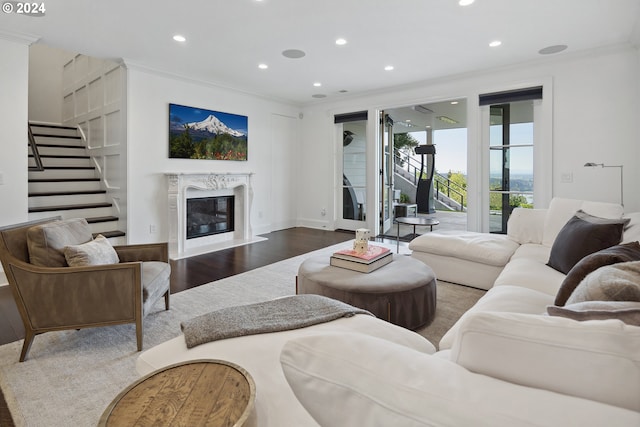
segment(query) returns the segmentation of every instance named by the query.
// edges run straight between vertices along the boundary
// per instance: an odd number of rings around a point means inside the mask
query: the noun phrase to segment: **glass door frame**
[[[380,110],[378,117],[379,127],[378,131],[379,169],[379,182],[378,186],[379,192],[379,216],[378,220],[380,227],[379,234],[387,233],[392,231],[394,216],[393,194],[394,188],[394,150],[393,121],[385,114],[384,110]]]
[[[502,90],[515,90],[529,87],[542,86],[543,90],[543,99],[533,101],[534,141],[534,148],[533,152],[534,160],[534,190],[533,199],[535,208],[547,208],[554,194],[553,182],[554,176],[553,149],[553,91],[552,78],[548,77],[498,89],[487,90],[482,92],[496,92]],[[478,109],[480,121],[480,152],[476,154],[479,161],[477,173],[469,174],[475,176],[480,189],[477,204],[480,210],[473,212],[473,218],[478,219],[477,223],[469,222],[469,229],[474,231],[489,232],[490,228],[489,202],[490,162],[489,156],[490,136],[490,106],[474,106],[469,103],[469,109]],[[472,218],[468,214],[468,221]],[[470,192],[469,198],[473,197]]]

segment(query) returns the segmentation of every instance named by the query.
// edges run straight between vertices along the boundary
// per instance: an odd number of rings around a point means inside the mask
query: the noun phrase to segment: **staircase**
[[[91,158],[88,154],[84,140],[76,128],[56,125],[29,123],[30,142],[29,146],[28,201],[29,220],[59,216],[63,218],[85,218],[89,224],[94,235],[101,234],[108,238],[115,244],[124,243],[125,233],[117,229],[119,219],[103,185]]]
[[[434,182],[434,202],[437,210],[461,211],[462,212],[466,211],[466,206],[464,202],[467,191],[445,176],[436,173],[433,178]],[[402,158],[394,153],[394,162],[395,184],[396,188],[409,195],[411,202],[415,202],[415,196],[417,189],[418,178],[420,173],[420,164],[410,157]]]

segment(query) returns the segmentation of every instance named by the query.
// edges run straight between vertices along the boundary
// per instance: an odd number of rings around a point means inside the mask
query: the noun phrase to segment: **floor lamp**
[[[623,165],[605,165],[602,163],[597,163],[589,162],[584,164],[584,167],[595,167],[599,166],[603,168],[620,168],[620,192],[621,206],[625,207],[624,206],[623,199]]]

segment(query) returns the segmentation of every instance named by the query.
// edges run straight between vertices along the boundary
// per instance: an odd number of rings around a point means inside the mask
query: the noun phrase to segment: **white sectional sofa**
[[[579,209],[603,217],[621,217],[620,206],[555,198],[548,210],[515,210],[510,221],[508,236],[491,236],[474,233],[450,234],[452,253],[438,253],[447,238],[434,232],[412,243],[413,256],[428,263],[439,275],[470,285],[490,289],[442,338],[439,351],[417,334],[363,314],[297,330],[229,339],[208,343],[188,350],[181,336],[142,353],[136,365],[141,375],[175,362],[204,358],[225,359],[241,365],[253,375],[257,388],[256,407],[250,425],[267,426],[588,426],[640,426],[640,328],[615,319],[578,321],[561,316],[547,316],[547,306],[552,306],[566,275],[547,266],[556,236]],[[640,239],[640,214],[634,214],[624,233],[624,242]],[[625,315],[640,315],[640,307],[624,307]]]

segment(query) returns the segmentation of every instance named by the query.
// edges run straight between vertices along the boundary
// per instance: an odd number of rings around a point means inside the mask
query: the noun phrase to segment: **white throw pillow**
[[[618,320],[597,320],[580,322],[564,318],[514,313],[497,313],[485,312],[468,315],[460,326],[451,351],[451,360],[476,373],[487,375],[517,384],[597,401],[640,412],[640,327],[626,325]]]
[[[113,264],[119,263],[119,258],[115,250],[110,243],[107,238],[100,234],[94,240],[78,245],[69,245],[64,248],[64,255],[69,266],[74,267]]]
[[[556,237],[562,228],[576,212],[580,209],[591,215],[603,218],[612,219],[617,219],[622,217],[623,213],[623,207],[618,204],[586,201],[574,199],[557,198],[553,198],[547,211],[544,228],[542,244],[551,247]]]
[[[567,426],[637,425],[640,421],[640,413],[569,396],[516,385],[483,375],[475,374],[448,360],[425,354],[403,346],[362,334],[328,334],[298,338],[288,341],[282,349],[280,360],[284,375],[295,396],[321,427],[350,426],[384,427],[453,426],[496,427],[535,426]]]

